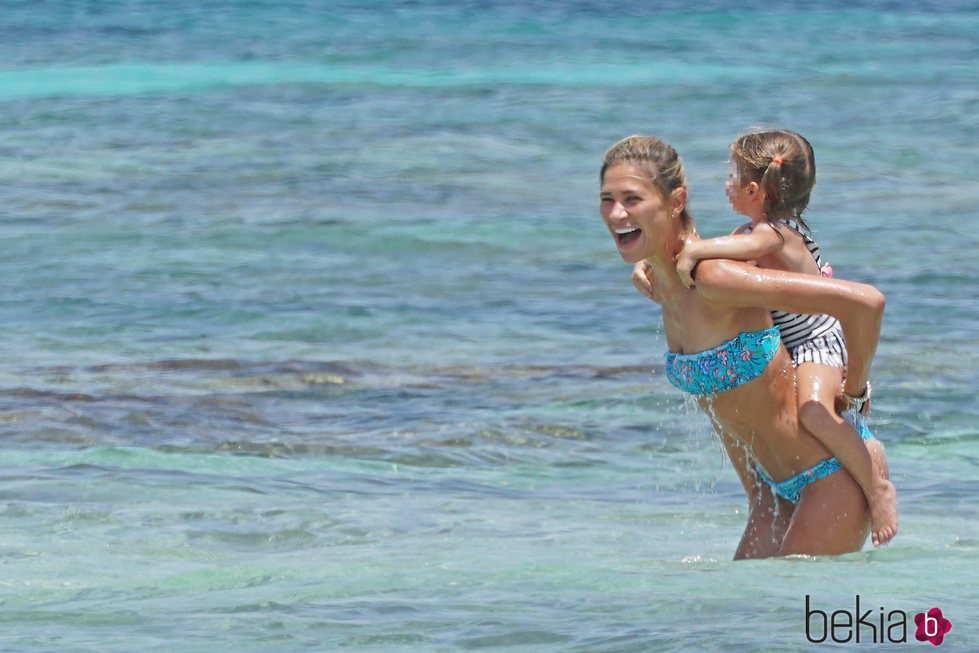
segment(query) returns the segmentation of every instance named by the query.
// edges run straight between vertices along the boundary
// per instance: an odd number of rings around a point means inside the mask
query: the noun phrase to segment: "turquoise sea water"
[[[979,290],[979,185],[979,10],[974,3],[844,3],[771,10],[761,2],[645,8],[643,3],[255,2],[76,2],[3,2],[0,17],[0,361],[0,651],[807,651],[805,601],[827,612],[855,608],[916,613],[938,605],[954,625],[940,651],[979,649]],[[901,532],[891,547],[835,558],[730,562],[745,519],[743,492],[706,421],[661,375],[663,341],[657,310],[634,291],[597,212],[597,173],[603,149],[628,133],[653,132],[677,146],[686,159],[701,231],[718,234],[738,225],[723,196],[728,142],[753,123],[784,125],[806,134],[816,149],[819,178],[808,217],[837,275],[876,284],[889,299],[875,370],[875,429],[887,445],[901,502]]]

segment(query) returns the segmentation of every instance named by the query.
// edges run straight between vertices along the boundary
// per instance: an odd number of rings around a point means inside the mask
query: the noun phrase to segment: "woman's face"
[[[626,162],[610,166],[605,173],[600,193],[600,212],[615,241],[621,257],[628,263],[636,263],[655,253],[657,244],[663,243],[670,220],[670,203],[663,198],[658,188],[636,167]]]

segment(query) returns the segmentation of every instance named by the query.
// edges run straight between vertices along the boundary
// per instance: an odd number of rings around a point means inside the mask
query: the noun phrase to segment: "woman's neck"
[[[676,270],[676,257],[686,244],[701,239],[694,226],[678,233],[666,242],[663,248],[646,259],[647,263],[652,267],[655,282],[659,288],[666,292],[677,292],[687,290],[678,277]]]

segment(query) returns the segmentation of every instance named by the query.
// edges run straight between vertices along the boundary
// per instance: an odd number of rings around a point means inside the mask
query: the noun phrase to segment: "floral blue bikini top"
[[[774,356],[780,345],[779,329],[774,326],[763,330],[741,333],[711,349],[691,354],[666,353],[665,372],[669,381],[678,388],[694,395],[711,395],[735,388],[759,376]]]

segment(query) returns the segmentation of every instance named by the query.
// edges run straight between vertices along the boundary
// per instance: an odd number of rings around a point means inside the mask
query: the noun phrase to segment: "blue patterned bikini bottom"
[[[784,498],[794,503],[798,503],[802,491],[806,486],[839,470],[843,466],[835,456],[820,461],[811,467],[785,480],[776,482],[756,463],[754,465],[755,469],[762,481],[769,485],[777,496]],[[868,440],[874,437],[866,423],[865,418],[857,413],[851,411],[843,415],[845,419],[853,424],[864,441]]]

